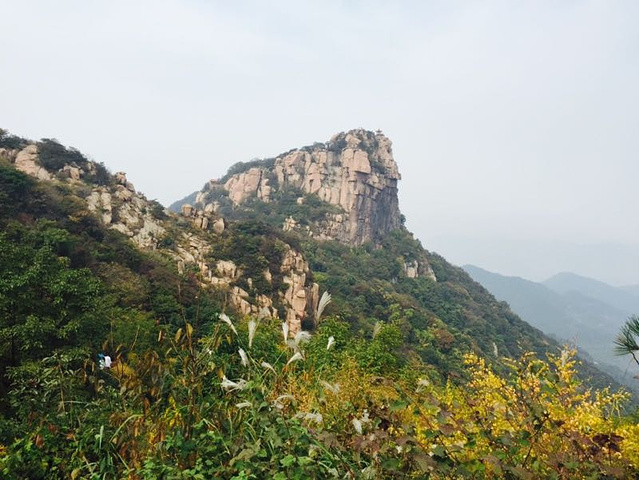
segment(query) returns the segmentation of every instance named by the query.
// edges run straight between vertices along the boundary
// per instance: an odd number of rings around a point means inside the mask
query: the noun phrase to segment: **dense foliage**
[[[59,352],[11,373],[12,386],[9,396],[14,416],[5,422],[14,434],[2,448],[0,468],[5,478],[183,478],[424,478],[624,478],[634,475],[639,465],[638,424],[618,416],[623,395],[602,391],[591,394],[578,388],[571,351],[565,351],[544,361],[531,354],[507,362],[507,374],[499,375],[482,359],[471,353],[464,358],[470,379],[462,385],[433,381],[418,362],[402,366],[393,327],[384,327],[368,338],[353,337],[344,323],[328,318],[312,337],[303,333],[285,342],[278,321],[250,319],[235,324],[223,314],[198,332],[189,323],[170,336],[162,328],[156,345],[147,350],[125,348],[111,369],[100,370],[86,351]]]

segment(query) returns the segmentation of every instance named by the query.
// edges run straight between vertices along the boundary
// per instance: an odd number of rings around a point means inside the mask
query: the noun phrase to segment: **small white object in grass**
[[[241,358],[242,365],[246,367],[247,365],[248,367],[249,360],[248,362],[248,357],[245,351],[244,351],[241,347],[238,352]]]
[[[245,380],[241,379],[236,382],[234,382],[230,380],[224,375],[221,383],[221,387],[228,391],[241,390],[245,388],[247,383]]]
[[[237,335],[237,331],[235,327],[228,316],[226,314],[222,313],[220,315],[219,313],[219,318],[230,327],[233,332]]]
[[[302,354],[298,351],[290,358],[286,364],[286,366],[296,361],[302,360],[303,358]]]
[[[302,343],[306,343],[311,339],[311,335],[310,332],[300,330],[295,336],[294,340],[294,344],[297,348]]]
[[[275,374],[276,373],[275,370],[271,364],[265,361],[262,361],[261,364],[262,367],[271,371]]]
[[[375,324],[373,332],[373,338],[377,338],[376,337],[379,333],[380,332],[382,327],[382,323],[379,321],[378,320]]]
[[[357,432],[357,433],[362,434],[363,431],[362,426],[362,425],[359,419],[355,418],[350,421]]]
[[[340,385],[336,383],[337,384],[332,384],[326,381],[322,380],[321,379],[320,383],[324,388],[334,394],[338,394],[340,390]]]
[[[284,400],[295,400],[294,396],[289,394],[283,394],[276,398],[275,402],[281,402]]]
[[[318,424],[320,424],[323,422],[323,418],[322,414],[318,413],[314,413],[308,412],[310,413],[303,413],[302,415],[302,419],[314,422]]]
[[[249,348],[251,348],[255,335],[258,325],[258,323],[253,319],[251,319],[248,324],[248,336]]]
[[[320,322],[319,321],[323,312],[325,308],[331,301],[331,295],[326,291],[325,291],[319,301],[317,310],[316,315],[316,322]]]

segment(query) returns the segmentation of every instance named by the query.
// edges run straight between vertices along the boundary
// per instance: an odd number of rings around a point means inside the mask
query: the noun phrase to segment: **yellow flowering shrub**
[[[558,356],[551,356],[546,363],[529,354],[517,361],[508,361],[509,371],[503,376],[497,375],[482,358],[469,354],[464,359],[472,377],[466,385],[448,385],[442,389],[433,388],[416,394],[415,400],[420,406],[414,419],[417,440],[432,458],[451,465],[451,472],[488,478],[502,478],[506,472],[518,478],[578,478],[595,475],[623,477],[636,466],[639,455],[639,425],[619,424],[619,407],[627,395],[606,390],[594,393],[581,390],[575,375],[574,352],[566,351]]]

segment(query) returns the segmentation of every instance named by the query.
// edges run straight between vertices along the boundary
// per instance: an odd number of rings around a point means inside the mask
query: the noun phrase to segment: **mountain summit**
[[[209,181],[196,196],[195,207],[208,212],[219,212],[230,207],[237,209],[249,204],[256,199],[266,203],[281,199],[285,190],[299,194],[295,201],[299,204],[317,199],[335,207],[312,221],[292,214],[285,219],[285,230],[305,227],[312,236],[321,239],[329,239],[352,245],[359,245],[369,242],[377,244],[391,231],[401,227],[401,217],[398,204],[397,183],[401,177],[392,153],[391,141],[381,133],[359,129],[336,134],[327,142],[292,150],[275,158],[235,164],[223,179]]]

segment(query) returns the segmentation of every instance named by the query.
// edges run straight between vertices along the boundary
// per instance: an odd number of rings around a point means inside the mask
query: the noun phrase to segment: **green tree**
[[[0,368],[19,365],[25,360],[39,358],[62,346],[91,345],[103,338],[107,327],[98,317],[102,309],[99,301],[101,288],[100,281],[87,269],[72,269],[67,258],[57,256],[49,245],[35,247],[11,241],[6,235],[0,235]]]
[[[639,344],[637,340],[639,339],[639,315],[631,315],[622,327],[615,340],[615,352],[619,355],[631,355],[635,362],[639,365],[639,360],[637,356],[639,349]]]

